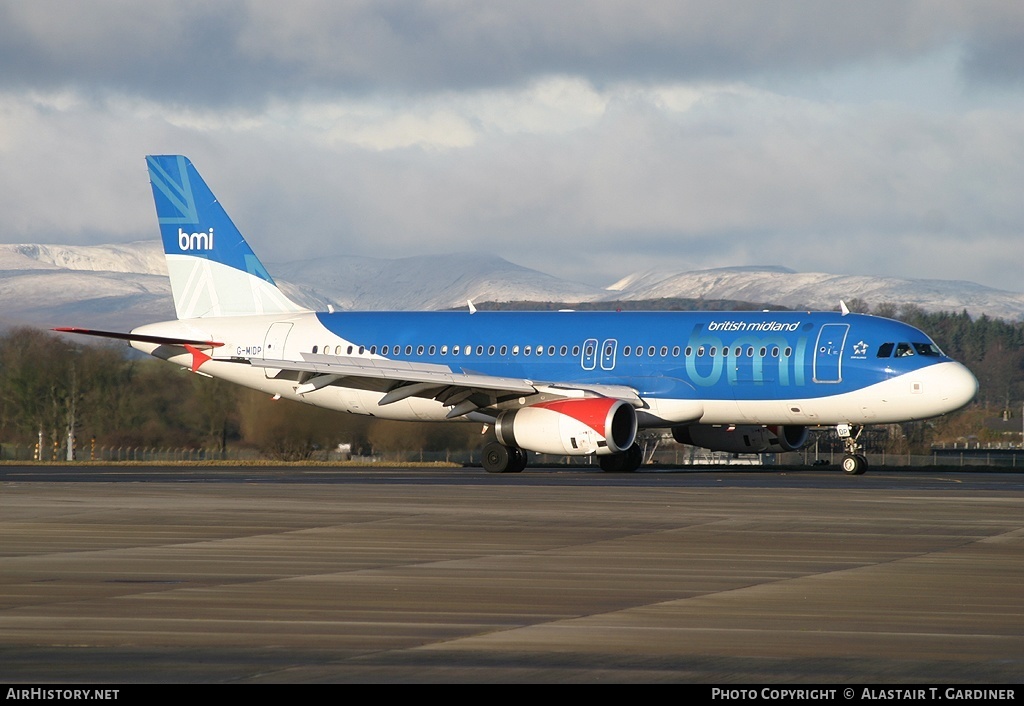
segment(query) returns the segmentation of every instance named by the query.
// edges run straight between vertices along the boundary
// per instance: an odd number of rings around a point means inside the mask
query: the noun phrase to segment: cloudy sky
[[[614,1],[600,0],[266,2],[187,0],[158,4],[124,0],[0,0],[0,242],[90,244],[158,238],[143,156],[152,152],[189,155],[266,262],[347,254],[382,257],[482,251],[562,277],[604,286],[634,271],[767,264],[807,271],[969,280],[1024,292],[1024,3],[947,0],[829,2]]]

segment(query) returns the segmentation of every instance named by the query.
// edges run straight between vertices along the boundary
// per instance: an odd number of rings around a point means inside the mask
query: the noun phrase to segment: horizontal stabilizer
[[[176,338],[119,332],[104,331],[70,327],[59,327],[51,330],[59,332],[71,333],[130,341],[135,341],[165,345],[176,345],[214,348],[224,346],[222,342],[207,341],[192,339]]]

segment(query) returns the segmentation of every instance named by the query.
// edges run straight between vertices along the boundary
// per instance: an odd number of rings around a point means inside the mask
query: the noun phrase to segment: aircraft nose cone
[[[945,363],[945,368],[942,372],[942,378],[940,388],[941,399],[949,405],[948,411],[954,411],[968,404],[976,395],[979,387],[977,379],[969,369],[957,362]]]

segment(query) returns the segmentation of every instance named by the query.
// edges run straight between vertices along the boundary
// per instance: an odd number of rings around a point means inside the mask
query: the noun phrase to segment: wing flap
[[[434,399],[451,408],[447,416],[453,418],[494,407],[501,402],[520,397],[568,398],[605,397],[621,399],[639,409],[646,405],[635,389],[626,386],[561,383],[537,383],[527,379],[497,376],[468,372],[455,372],[445,365],[349,356],[329,356],[321,354],[302,354],[302,360],[253,358],[247,359],[253,367],[298,372],[303,382],[296,387],[298,394],[307,394],[336,383],[343,385],[345,380],[361,380],[368,384],[379,383],[384,393],[378,404],[384,406],[412,397],[418,397]]]
[[[529,395],[537,392],[536,386],[529,380],[469,373],[457,373],[441,365],[374,359],[305,355],[303,361],[255,358],[248,360],[255,367],[313,373],[319,375],[335,375],[341,377],[356,377],[380,379],[394,382],[400,385],[404,383],[429,383],[424,387],[404,396],[412,396],[431,389],[451,386]],[[402,399],[401,393],[397,393],[391,401]]]

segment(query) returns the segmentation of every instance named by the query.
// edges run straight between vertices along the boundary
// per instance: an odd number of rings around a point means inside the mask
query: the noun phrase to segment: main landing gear
[[[526,452],[521,448],[510,446],[506,446],[497,442],[491,442],[484,447],[482,462],[484,469],[490,473],[518,473],[523,471],[527,464]]]
[[[642,465],[643,459],[643,452],[641,447],[635,443],[623,453],[605,456],[601,456],[599,463],[603,471],[608,472],[615,472],[630,473],[635,471]]]
[[[483,448],[482,464],[484,469],[490,473],[518,473],[524,470],[527,464],[526,452],[520,448],[512,446],[506,446],[497,442],[490,442]],[[600,457],[600,468],[606,472],[634,472],[640,467],[643,461],[643,453],[640,445],[634,444],[626,452]]]
[[[843,471],[849,475],[863,475],[868,469],[868,462],[866,456],[860,452],[859,438],[864,429],[863,425],[852,427],[847,424],[839,424],[837,428],[838,436],[843,440],[846,452],[841,464]]]

